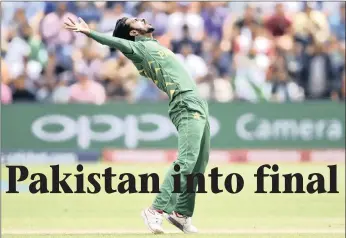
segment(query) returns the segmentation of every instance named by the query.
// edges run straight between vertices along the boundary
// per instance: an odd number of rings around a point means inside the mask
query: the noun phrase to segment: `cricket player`
[[[142,211],[141,215],[151,232],[156,234],[160,233],[164,233],[162,226],[163,217],[185,233],[196,233],[197,229],[192,225],[191,220],[195,207],[195,199],[196,193],[187,192],[187,180],[185,175],[200,173],[204,174],[209,159],[210,137],[210,129],[207,103],[198,95],[196,84],[184,66],[175,56],[173,52],[159,44],[152,36],[154,28],[143,19],[125,17],[118,20],[113,33],[113,37],[90,29],[83,19],[79,18],[77,23],[71,19],[65,23],[65,28],[76,32],[80,32],[100,43],[116,49],[120,51],[133,62],[141,75],[153,81],[159,89],[165,92],[169,98],[169,116],[178,131],[178,158],[173,163],[168,171],[158,194],[150,207]],[[181,193],[173,193],[173,175],[180,174],[180,178]],[[194,190],[197,186],[197,181],[194,179]],[[180,169],[176,171],[178,166],[174,166],[178,164]]]

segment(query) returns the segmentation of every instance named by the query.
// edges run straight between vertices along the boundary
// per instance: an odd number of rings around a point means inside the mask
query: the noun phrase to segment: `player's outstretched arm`
[[[123,39],[111,36],[91,30],[87,24],[83,19],[79,17],[79,22],[74,22],[71,18],[67,18],[70,20],[66,22],[65,23],[65,28],[72,31],[77,32],[83,33],[101,44],[106,45],[110,47],[115,48],[126,54],[129,54],[133,52],[133,50],[128,40]]]

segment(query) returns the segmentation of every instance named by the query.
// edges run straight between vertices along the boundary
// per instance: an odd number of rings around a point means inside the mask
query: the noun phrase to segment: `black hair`
[[[131,27],[127,24],[126,23],[127,17],[120,18],[122,19],[117,20],[116,25],[113,32],[113,37],[116,37],[124,39],[133,41],[135,40],[135,36],[132,36],[129,34],[131,30]]]

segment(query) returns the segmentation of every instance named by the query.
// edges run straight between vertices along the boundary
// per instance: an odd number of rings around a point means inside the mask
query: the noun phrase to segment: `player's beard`
[[[154,32],[155,28],[151,26],[150,26],[147,31],[147,33],[151,33]]]
[[[155,28],[151,26],[146,29],[133,28],[133,29],[138,31],[139,33],[144,35],[145,34],[154,32]]]

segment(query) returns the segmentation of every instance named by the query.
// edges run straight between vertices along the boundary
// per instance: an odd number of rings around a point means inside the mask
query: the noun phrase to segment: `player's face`
[[[137,31],[141,34],[143,34],[150,33],[154,31],[154,27],[151,24],[147,23],[145,19],[133,18],[131,18],[127,20],[127,24],[129,24],[131,28],[132,29]]]

